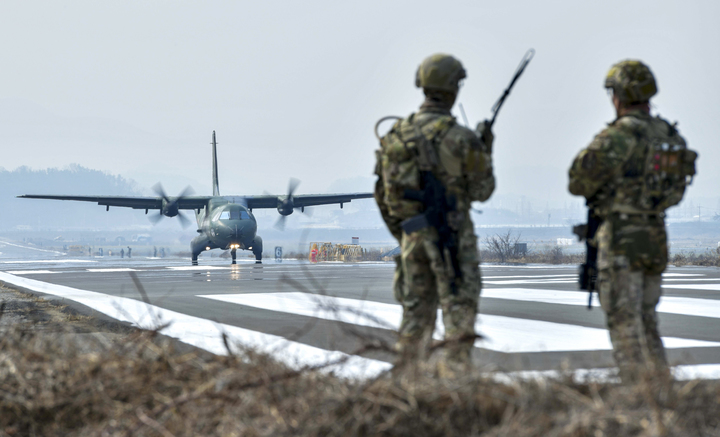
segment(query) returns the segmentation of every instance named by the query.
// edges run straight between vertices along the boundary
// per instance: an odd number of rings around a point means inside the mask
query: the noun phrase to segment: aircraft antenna
[[[220,196],[219,190],[218,177],[217,156],[216,147],[217,144],[215,131],[213,131],[212,140],[212,176],[213,180],[212,182],[213,192],[213,196]]]
[[[460,102],[459,104],[459,108],[464,121],[466,127],[469,128],[469,124],[462,104]]]

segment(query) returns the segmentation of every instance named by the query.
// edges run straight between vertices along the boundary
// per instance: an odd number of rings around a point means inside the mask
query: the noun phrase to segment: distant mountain
[[[143,214],[132,210],[118,208],[111,214],[107,213],[104,208],[92,203],[47,200],[17,199],[16,196],[24,194],[64,194],[87,195],[140,195],[141,191],[135,182],[122,177],[75,165],[71,165],[63,169],[32,170],[27,167],[21,167],[13,171],[0,169],[0,230],[5,231],[20,228],[84,228],[88,229],[117,227],[144,226],[148,224]]]

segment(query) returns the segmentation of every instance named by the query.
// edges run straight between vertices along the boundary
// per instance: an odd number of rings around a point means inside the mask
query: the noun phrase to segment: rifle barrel
[[[490,127],[492,127],[494,123],[498,113],[508,95],[518,79],[522,74],[529,63],[535,55],[535,50],[531,47],[525,54],[522,59],[516,70],[514,75],[510,83],[496,103],[494,105],[491,110],[493,112],[493,116],[489,123]]]

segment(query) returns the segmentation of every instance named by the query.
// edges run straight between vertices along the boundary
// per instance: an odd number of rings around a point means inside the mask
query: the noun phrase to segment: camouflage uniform
[[[400,352],[425,357],[435,328],[438,303],[442,309],[446,340],[461,338],[465,341],[449,342],[445,357],[450,361],[468,364],[473,343],[474,327],[481,285],[477,244],[469,211],[471,201],[487,201],[494,188],[490,147],[483,144],[474,132],[456,123],[449,110],[426,103],[418,112],[396,122],[391,131],[381,139],[381,147],[377,152],[375,199],[391,232],[400,242],[401,250],[395,277],[394,292],[396,299],[403,304],[403,314],[397,347]],[[434,151],[439,163],[430,170],[444,185],[448,196],[455,196],[456,210],[449,215],[448,220],[456,236],[461,277],[456,279],[447,249],[442,255],[438,246],[438,232],[431,226],[409,234],[403,232],[400,222],[423,212],[423,203],[404,199],[404,189],[421,189],[417,150],[424,140]],[[456,293],[451,292],[451,281],[455,281]]]
[[[569,171],[569,189],[572,194],[585,196],[589,206],[602,221],[595,238],[598,249],[598,278],[597,287],[602,307],[606,313],[608,327],[614,351],[614,357],[624,381],[637,381],[644,370],[667,373],[667,364],[663,344],[659,334],[656,307],[661,295],[661,274],[665,269],[668,257],[667,240],[664,222],[664,209],[679,203],[694,172],[695,153],[687,149],[685,141],[678,133],[674,125],[641,109],[631,109],[624,112],[592,141],[589,146],[578,154]],[[653,78],[651,95],[656,92]]]

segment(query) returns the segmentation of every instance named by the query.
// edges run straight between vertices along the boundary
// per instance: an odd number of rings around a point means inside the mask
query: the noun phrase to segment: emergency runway
[[[77,305],[84,305],[108,315],[146,327],[169,323],[164,333],[215,352],[225,352],[221,332],[237,343],[259,347],[294,365],[317,363],[356,352],[369,337],[394,342],[394,331],[399,326],[401,310],[390,292],[394,263],[311,263],[269,260],[260,266],[246,261],[232,267],[224,259],[201,259],[201,266],[192,267],[186,259],[114,259],[102,258],[70,259],[63,256],[42,256],[30,259],[0,257],[0,280]],[[604,313],[598,308],[587,310],[587,294],[576,290],[576,267],[543,265],[511,266],[481,265],[484,287],[476,329],[486,338],[477,341],[473,360],[485,369],[507,372],[530,371],[556,371],[564,365],[571,369],[593,369],[603,375],[613,366],[610,341],[604,325]],[[660,327],[671,363],[686,377],[695,375],[720,378],[720,269],[698,267],[669,268],[663,279],[664,295],[660,305]],[[389,355],[364,355],[346,364],[348,374],[372,373],[389,367]],[[135,273],[146,294],[141,295],[129,274]],[[441,338],[443,326],[439,323],[436,338]]]

